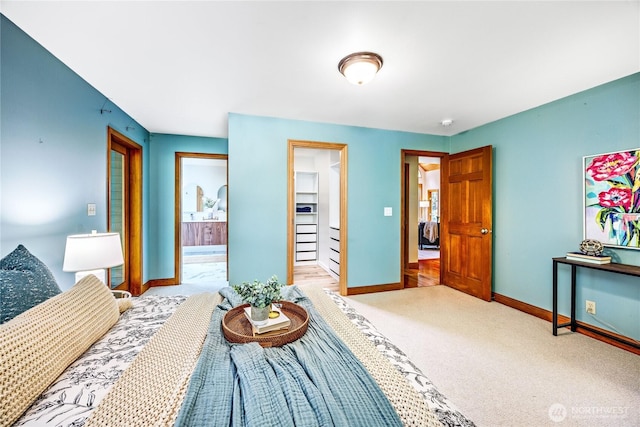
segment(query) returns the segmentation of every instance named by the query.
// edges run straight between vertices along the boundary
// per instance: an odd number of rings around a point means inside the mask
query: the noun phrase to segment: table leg
[[[554,336],[557,336],[558,322],[558,295],[557,297],[558,286],[557,282],[558,278],[557,269],[558,263],[555,261],[553,261],[553,287],[552,294],[553,298],[552,317],[552,331]]]
[[[577,325],[576,318],[576,266],[572,264],[571,269],[571,331],[575,333]]]

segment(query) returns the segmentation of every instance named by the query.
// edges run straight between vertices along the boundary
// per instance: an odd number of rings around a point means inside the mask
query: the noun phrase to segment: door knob
[[[481,230],[481,234],[488,234],[489,232],[490,231],[486,228],[482,228]]]

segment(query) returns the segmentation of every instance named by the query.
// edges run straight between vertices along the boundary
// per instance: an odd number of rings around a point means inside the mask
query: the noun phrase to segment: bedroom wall
[[[495,292],[548,310],[552,309],[552,259],[576,250],[583,237],[582,195],[583,189],[582,156],[640,147],[640,73],[639,73],[475,129],[451,138],[451,151],[456,152],[491,144],[494,148],[494,287]],[[640,340],[640,288],[636,277],[580,269],[578,277],[577,316],[581,321]],[[559,269],[562,296],[560,300],[561,314],[569,315],[569,267]],[[612,249],[617,261],[640,266],[640,250]],[[585,299],[596,301],[597,315],[593,317],[585,313]]]
[[[286,172],[287,138],[345,143],[349,144],[349,287],[399,282],[399,255],[400,152],[401,148],[456,152],[489,144],[494,145],[494,292],[551,310],[551,258],[575,249],[582,237],[582,156],[640,146],[640,73],[449,138],[426,135],[233,114],[229,115],[229,140],[169,135],[152,135],[94,88],[1,15],[0,28],[0,256],[4,256],[21,243],[49,266],[63,289],[73,285],[73,273],[61,272],[66,235],[106,229],[106,129],[110,126],[143,146],[143,281],[173,276],[173,206],[174,152],[179,151],[229,153],[229,262],[231,283],[276,275],[286,277]],[[581,271],[578,294],[578,319],[640,340],[640,291],[636,278]],[[613,250],[620,262],[640,265],[640,251]],[[584,298],[597,301],[598,320],[584,314]],[[86,203],[97,203],[97,216],[86,215]],[[393,217],[381,216],[384,205],[393,207]],[[568,313],[568,297],[561,301],[561,312]],[[567,292],[567,272],[560,276]],[[99,114],[102,107],[112,112]]]
[[[0,16],[0,83],[2,94],[0,103],[0,257],[12,251],[18,244],[22,244],[50,267],[61,288],[66,289],[73,285],[74,273],[61,272],[67,235],[106,230],[107,217],[106,204],[107,126],[111,127],[141,145],[146,154],[148,132],[124,112],[99,92],[28,36],[5,17]],[[146,190],[143,202],[143,245],[147,249],[149,201]],[[149,174],[148,155],[143,156],[143,184],[148,186]],[[96,203],[96,216],[87,216],[87,203]],[[100,108],[111,110],[101,115]],[[148,280],[145,266],[143,280]]]
[[[179,135],[159,134],[150,134],[149,157],[150,178],[149,191],[152,208],[149,213],[150,232],[148,252],[148,278],[153,279],[174,278],[174,237],[175,230],[174,223],[175,201],[175,152],[182,152],[216,154],[228,154],[228,139]]]
[[[229,277],[231,284],[255,279],[265,280],[273,274],[286,279],[287,229],[287,155],[288,139],[343,143],[348,146],[348,287],[355,287],[400,282],[400,149],[413,149],[448,151],[447,138],[438,136],[246,115],[231,113],[229,117]],[[393,217],[382,216],[384,206],[392,207]]]

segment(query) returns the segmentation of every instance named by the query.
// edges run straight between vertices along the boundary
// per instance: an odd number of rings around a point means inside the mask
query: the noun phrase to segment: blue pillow
[[[26,249],[23,245],[19,245],[15,250],[0,260],[0,324],[5,322],[40,303],[61,292],[53,275],[46,265]]]

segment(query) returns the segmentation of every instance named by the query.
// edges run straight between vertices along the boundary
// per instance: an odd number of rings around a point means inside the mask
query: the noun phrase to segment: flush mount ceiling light
[[[372,80],[383,65],[383,61],[381,56],[375,53],[369,52],[357,52],[346,56],[339,62],[338,67],[341,74],[343,74],[348,81],[353,84],[360,85],[366,84]]]
[[[452,125],[453,124],[453,120],[451,119],[444,119],[439,123],[444,127],[448,127]]]

